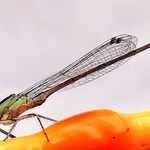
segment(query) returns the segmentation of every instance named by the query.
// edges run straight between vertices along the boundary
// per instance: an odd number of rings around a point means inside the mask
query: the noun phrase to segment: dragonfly
[[[43,126],[39,118],[47,119],[51,121],[56,122],[56,120],[51,118],[46,117],[38,114],[33,114],[35,113],[19,116],[24,112],[35,107],[43,104],[49,96],[57,91],[64,90],[79,86],[94,80],[99,77],[111,71],[120,66],[128,60],[132,56],[146,49],[150,48],[150,43],[136,50],[137,38],[131,35],[124,34],[112,38],[108,40],[91,51],[76,61],[66,67],[57,73],[45,79],[40,81],[18,94],[12,94],[4,99],[0,103],[0,124],[7,125],[13,124],[9,132],[3,131],[5,130],[0,129],[0,133],[1,132],[7,135],[4,141],[9,137],[16,137],[11,134],[12,131],[18,122],[24,119],[33,117],[37,118],[46,137],[49,141]]]

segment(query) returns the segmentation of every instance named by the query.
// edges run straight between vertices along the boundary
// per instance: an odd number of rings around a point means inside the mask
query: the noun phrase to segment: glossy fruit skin
[[[14,139],[7,140],[4,142],[0,142],[0,150],[13,150],[11,149],[20,150],[150,150],[150,125],[146,124],[144,118],[147,116],[150,122],[150,112],[130,114],[125,114],[117,113],[114,111],[107,109],[101,109],[99,110],[95,110],[79,114],[68,118],[58,122],[46,128],[46,132],[48,135],[50,142],[47,141],[42,131],[32,135],[27,136]]]

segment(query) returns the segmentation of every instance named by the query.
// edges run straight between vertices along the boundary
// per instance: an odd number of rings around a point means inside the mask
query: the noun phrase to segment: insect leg
[[[48,142],[49,142],[49,140],[43,125],[42,124],[41,120],[39,119],[42,118],[53,122],[57,122],[57,120],[52,119],[38,114],[33,113],[25,115],[10,119],[11,120],[5,120],[5,122],[9,122],[10,123],[8,124],[13,123],[13,125],[7,135],[5,139],[4,138],[4,142],[7,138],[8,140],[8,138],[15,127],[19,121],[29,118],[34,117],[36,117],[39,122],[44,134],[45,134],[46,137]]]
[[[0,132],[6,135],[8,135],[8,132],[0,128]],[[12,134],[10,134],[9,137],[14,138],[15,138],[17,137]]]

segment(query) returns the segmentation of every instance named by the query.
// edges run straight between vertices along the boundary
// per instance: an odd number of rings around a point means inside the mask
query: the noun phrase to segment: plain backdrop
[[[138,40],[137,48],[150,42],[150,8],[149,10],[150,0],[104,0],[46,0],[43,1],[39,0],[1,0],[0,3],[0,100],[14,93],[19,93],[38,81],[52,75],[79,58],[97,46],[114,36],[121,34],[128,34],[136,36]],[[61,92],[57,92],[50,96],[42,106],[35,108],[24,113],[25,114],[32,113],[36,113],[59,120],[75,114],[90,110],[106,108],[114,110],[118,112],[127,113],[150,110],[150,99],[149,95],[150,91],[150,49],[135,56],[122,66],[111,72],[89,83],[79,87]],[[41,129],[39,124],[36,119],[27,119],[18,124],[13,133],[17,136],[22,136],[40,131]],[[1,128],[9,130],[10,126],[5,127],[0,125]],[[44,121],[47,127],[51,122]],[[0,135],[2,140],[5,136]]]

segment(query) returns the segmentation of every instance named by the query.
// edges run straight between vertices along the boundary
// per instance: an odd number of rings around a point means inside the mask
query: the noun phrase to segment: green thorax
[[[29,97],[29,99],[25,96],[17,94],[12,94],[0,102],[0,120],[4,120],[11,119],[17,117],[24,112],[27,111],[27,110],[40,105],[45,102],[45,101],[47,97],[44,93],[42,93],[40,94],[35,97],[31,99]]]

